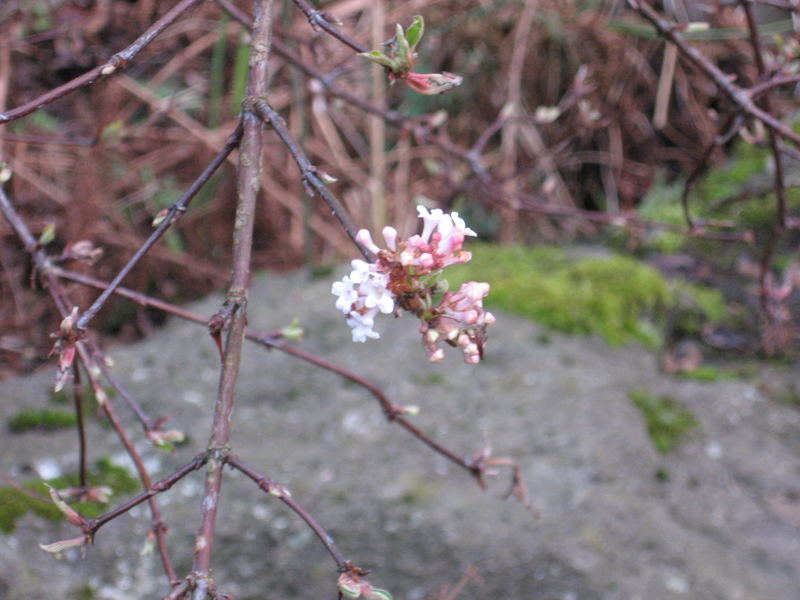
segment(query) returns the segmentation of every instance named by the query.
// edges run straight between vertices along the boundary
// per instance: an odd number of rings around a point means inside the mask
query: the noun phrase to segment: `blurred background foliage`
[[[361,225],[376,230],[390,222],[406,235],[416,230],[416,203],[458,210],[483,240],[507,247],[474,246],[475,262],[465,274],[492,281],[495,304],[569,333],[602,333],[612,344],[635,340],[669,351],[688,340],[709,352],[752,355],[764,351],[753,267],[775,218],[769,155],[756,130],[749,141],[736,137],[714,152],[689,201],[695,217],[730,222],[732,230],[753,230],[755,244],[716,241],[650,226],[609,226],[586,216],[630,214],[668,225],[685,225],[679,198],[685,182],[733,107],[703,75],[679,57],[665,88],[663,83],[668,60],[663,41],[621,1],[505,0],[336,0],[317,3],[341,19],[344,32],[374,49],[391,37],[394,26],[422,13],[427,24],[415,70],[463,75],[464,85],[445,96],[426,97],[389,84],[352,51],[311,27],[290,0],[278,1],[276,40],[288,51],[355,96],[408,117],[407,127],[395,127],[324,90],[279,54],[272,57],[272,101],[315,164],[339,179],[332,187]],[[122,73],[70,95],[0,129],[0,156],[14,171],[7,188],[37,234],[52,226],[55,235],[48,248],[56,256],[75,241],[88,240],[104,251],[97,263],[71,267],[109,280],[150,232],[153,216],[180,196],[234,129],[245,85],[248,37],[242,26],[210,1],[202,3],[158,38]],[[0,110],[17,106],[75,77],[119,51],[174,4],[149,0],[8,0],[0,6]],[[179,304],[225,286],[228,276],[235,197],[232,159],[207,186],[168,236],[130,275],[127,286]],[[267,135],[262,197],[257,217],[254,262],[257,268],[287,269],[306,264],[318,269],[354,256],[351,245],[321,202],[307,196],[290,156],[275,136]],[[26,284],[31,275],[27,260],[9,227],[0,222],[0,377],[40,365],[58,320],[48,303]],[[686,35],[710,60],[745,86],[759,80],[741,14],[732,8],[697,14],[695,2],[668,1],[655,5],[680,22],[706,19],[711,29]],[[100,328],[124,341],[146,334],[164,319],[159,313],[119,299],[105,308]],[[772,7],[759,7],[765,44],[776,60],[797,58],[788,14]],[[793,272],[799,236],[790,231],[777,246],[775,278]],[[775,114],[792,116],[797,98],[788,87],[775,97]],[[799,348],[796,332],[770,347],[772,353],[791,357]],[[800,211],[798,189],[789,187],[790,214]],[[86,304],[95,292],[75,288],[76,297]],[[797,172],[792,163],[787,183],[796,184]],[[797,293],[786,300],[796,316]],[[232,2],[249,13],[250,1]]]

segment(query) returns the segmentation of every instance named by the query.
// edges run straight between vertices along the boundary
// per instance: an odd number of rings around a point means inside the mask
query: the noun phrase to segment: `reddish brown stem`
[[[402,410],[392,404],[379,387],[356,374],[331,362],[307,352],[287,343],[278,337],[269,334],[263,335],[248,331],[244,334],[247,340],[269,348],[273,348],[337,374],[365,388],[376,398],[390,422],[396,422],[424,443],[459,466],[474,474],[476,469],[472,463],[463,459],[428,436],[402,416]],[[206,324],[206,318],[166,302],[123,287],[118,287],[114,292],[143,306],[151,307],[199,324]],[[52,272],[60,277],[99,289],[104,289],[108,284],[102,281],[85,275],[55,267]]]
[[[299,504],[285,487],[272,480],[261,475],[242,461],[238,456],[228,455],[225,460],[227,464],[243,473],[257,484],[262,490],[279,499],[292,509],[297,515],[301,517],[317,536],[341,570],[348,563],[336,546],[332,538],[310,513]]]
[[[150,485],[145,492],[141,493],[122,505],[96,518],[89,521],[89,527],[87,533],[93,536],[102,526],[134,508],[143,502],[151,500],[154,496],[167,490],[184,477],[193,471],[197,470],[203,466],[207,459],[206,454],[200,454],[191,461],[170,475]]]
[[[195,544],[193,573],[198,579],[193,592],[193,600],[203,600],[207,594],[212,552],[222,475],[222,453],[230,438],[230,423],[234,402],[246,322],[247,291],[249,286],[255,207],[260,184],[262,161],[262,123],[252,111],[253,103],[268,94],[268,62],[272,32],[272,0],[259,0],[256,5],[249,63],[248,83],[243,116],[243,131],[239,156],[237,187],[238,199],[233,235],[233,277],[227,300],[238,307],[232,316],[226,342],[217,400],[215,404],[211,438],[209,442],[209,463],[205,481],[200,525]]]
[[[79,445],[79,486],[81,495],[85,494],[88,488],[87,477],[87,448],[83,412],[83,388],[78,364],[73,364],[74,382],[73,388]]]

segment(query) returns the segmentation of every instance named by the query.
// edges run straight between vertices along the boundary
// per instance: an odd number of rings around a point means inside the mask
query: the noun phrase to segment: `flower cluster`
[[[455,212],[448,214],[439,209],[430,210],[418,205],[418,213],[423,222],[423,232],[403,240],[393,227],[385,227],[382,232],[386,248],[378,247],[367,230],[359,230],[357,240],[377,256],[374,264],[359,260],[352,261],[352,273],[332,285],[332,293],[337,296],[336,307],[344,313],[352,332],[353,341],[364,342],[369,338],[380,338],[379,333],[373,329],[375,316],[379,313],[410,311],[422,320],[423,345],[432,361],[440,361],[445,354],[436,344],[442,342],[461,348],[467,363],[475,364],[481,359],[486,327],[496,321],[493,315],[483,309],[482,301],[489,291],[489,283],[467,282],[457,292],[446,291],[447,282],[439,280],[442,270],[447,266],[469,261],[472,255],[462,248],[465,238],[476,235]]]

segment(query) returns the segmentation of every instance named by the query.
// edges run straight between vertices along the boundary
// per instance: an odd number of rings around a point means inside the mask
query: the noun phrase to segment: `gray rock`
[[[441,365],[427,363],[412,316],[382,319],[380,340],[354,345],[329,293],[330,280],[310,281],[301,272],[290,276],[261,276],[251,292],[251,327],[268,332],[298,317],[308,333],[302,347],[356,371],[382,387],[395,403],[419,405],[417,425],[466,458],[488,440],[497,456],[513,456],[522,467],[536,515],[517,502],[496,497],[508,488],[507,472],[484,493],[469,476],[384,419],[376,401],[362,388],[276,351],[247,346],[234,416],[233,450],[261,473],[281,482],[327,528],[343,552],[357,564],[373,570],[369,580],[404,600],[431,598],[474,566],[481,580],[466,583],[458,599],[497,598],[536,600],[786,600],[800,597],[800,411],[767,397],[757,382],[792,383],[798,373],[765,371],[753,380],[706,383],[676,380],[659,373],[655,356],[639,347],[609,348],[601,340],[548,334],[524,319],[501,314],[491,332],[485,364],[464,366],[454,349]],[[239,598],[335,598],[336,568],[315,537],[292,512],[236,472],[226,471],[214,557],[214,575],[222,591]],[[37,544],[75,536],[74,528],[26,516],[11,536],[0,536],[0,598],[74,598],[88,584],[99,600],[160,598],[168,589],[156,555],[141,555],[150,516],[143,506],[103,528],[84,557],[71,550],[59,561],[38,549]],[[158,479],[191,459],[206,444],[217,384],[217,352],[204,328],[175,319],[150,339],[133,346],[109,348],[117,374],[153,416],[176,414],[171,423],[187,432],[192,442],[169,455],[150,447],[119,398],[114,403]],[[694,413],[701,424],[678,449],[664,457],[653,450],[640,414],[627,397],[634,387],[672,396]],[[75,432],[3,436],[0,470],[24,477],[27,467],[76,470]],[[201,471],[158,497],[171,530],[169,540],[180,573],[187,572],[200,511]],[[23,407],[45,405],[53,373],[48,368],[41,375],[0,383],[2,420]],[[90,455],[126,460],[109,428],[91,424]],[[220,300],[211,298],[193,308],[210,317]],[[670,474],[667,482],[656,479],[658,469]]]

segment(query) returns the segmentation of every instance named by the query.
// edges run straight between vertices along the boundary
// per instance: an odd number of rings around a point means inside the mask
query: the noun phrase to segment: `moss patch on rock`
[[[657,396],[644,390],[632,390],[629,395],[630,400],[642,413],[649,437],[657,451],[663,454],[668,453],[676,447],[687,433],[698,425],[697,421],[693,414],[673,399],[667,396]]]
[[[51,431],[71,427],[76,425],[77,421],[76,415],[72,412],[55,408],[44,408],[40,409],[26,409],[19,412],[12,416],[8,422],[8,428],[11,433],[20,433],[33,430],[44,431]]]
[[[452,290],[467,280],[489,281],[492,290],[485,305],[529,317],[539,323],[570,334],[601,334],[612,346],[631,341],[638,341],[654,348],[661,343],[666,311],[672,302],[673,294],[667,281],[653,268],[633,258],[621,255],[575,258],[556,247],[501,247],[484,244],[470,244],[473,261],[447,270]]]
[[[22,484],[22,490],[11,486],[0,486],[0,532],[12,533],[17,520],[29,512],[50,520],[57,521],[62,519],[63,515],[52,502],[43,498],[49,498],[46,483],[58,490],[79,486],[79,475],[75,473],[43,481],[29,481]],[[88,486],[108,486],[112,491],[112,496],[124,493],[131,493],[139,488],[139,481],[125,468],[111,463],[109,459],[105,458],[98,461],[88,475]],[[110,504],[92,501],[72,503],[71,505],[83,515],[89,518],[96,518],[108,509]],[[39,495],[42,499],[29,495],[26,491]]]

